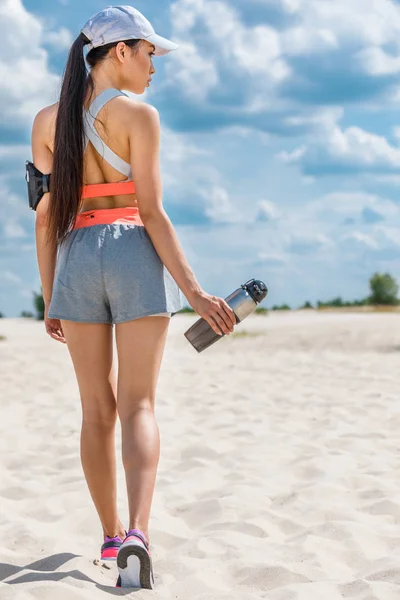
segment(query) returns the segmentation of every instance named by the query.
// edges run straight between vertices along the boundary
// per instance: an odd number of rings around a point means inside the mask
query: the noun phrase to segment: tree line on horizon
[[[298,309],[305,309],[337,307],[381,306],[395,306],[400,305],[400,301],[397,297],[399,289],[396,279],[388,273],[376,273],[369,279],[370,295],[363,299],[351,301],[344,301],[341,297],[337,297],[325,302],[317,301],[314,307],[308,300]],[[270,310],[291,310],[290,306],[286,304],[272,306]]]
[[[314,307],[310,301],[306,301],[299,309],[316,309],[334,307],[382,306],[395,306],[400,305],[400,301],[397,297],[399,289],[396,279],[388,273],[376,273],[369,279],[370,295],[360,300],[348,301],[344,301],[341,297],[337,297],[325,302],[317,301]],[[44,320],[44,314],[45,306],[42,293],[33,292],[34,297],[33,302],[36,315],[30,311],[21,311],[20,318],[35,318],[38,320]],[[269,310],[293,310],[287,303],[280,305],[273,305],[270,309],[263,307],[256,307],[256,314],[267,314]],[[194,313],[195,311],[190,307],[185,307],[178,313]],[[0,312],[0,318],[4,318],[4,314]]]

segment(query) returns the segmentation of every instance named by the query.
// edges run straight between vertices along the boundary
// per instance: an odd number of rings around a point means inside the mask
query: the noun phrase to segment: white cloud
[[[310,251],[320,251],[326,249],[330,251],[334,248],[335,244],[333,240],[323,233],[315,231],[314,232],[305,230],[301,233],[292,230],[289,234],[289,247],[295,252],[301,252],[303,247]]]
[[[199,97],[202,101],[207,97],[208,93],[219,85],[218,64],[224,62],[228,66],[235,69],[238,77],[258,78],[261,88],[266,89],[268,82],[279,82],[290,76],[290,69],[281,56],[280,35],[275,29],[265,24],[247,27],[242,23],[236,10],[227,3],[219,0],[179,0],[171,6],[171,19],[173,27],[173,37],[180,45],[179,51],[173,53],[166,67],[167,80],[181,84],[183,92],[192,98]],[[205,53],[199,51],[191,36],[200,22],[207,31],[204,41],[209,48],[216,49],[210,58],[201,58]]]
[[[32,211],[29,208],[27,198],[22,198],[18,195],[12,192],[5,180],[4,176],[0,178],[0,197],[2,200],[3,208],[3,212],[0,223],[1,227],[0,231],[5,239],[11,239],[27,237],[27,232],[23,224],[27,225],[33,221]]]
[[[339,119],[341,119],[344,114],[344,107],[322,107],[317,110],[313,109],[306,114],[298,114],[285,117],[284,123],[288,125],[310,125],[314,124],[318,126],[318,129],[325,130],[331,130]]]
[[[347,250],[368,249],[372,251],[400,250],[400,243],[398,232],[400,225],[400,206],[391,200],[373,194],[340,192],[326,194],[318,199],[307,202],[297,209],[290,212],[282,224],[283,229],[290,236],[293,231],[294,237],[299,228],[302,232],[302,236],[311,241],[319,242],[320,249],[332,245],[330,251],[339,261],[346,256]],[[380,218],[376,222],[372,222],[368,219],[368,215],[375,215]]]
[[[257,204],[256,221],[273,221],[278,219],[281,217],[282,213],[273,202],[266,200],[260,200]]]
[[[16,274],[15,273],[8,270],[7,270],[0,272],[0,279],[8,283],[14,284],[18,284],[22,283],[22,281],[21,277]]]
[[[215,186],[201,191],[205,201],[205,213],[213,222],[218,223],[222,222],[223,223],[236,222],[240,221],[241,217],[240,213],[234,207],[229,197],[227,190],[219,186]]]
[[[21,0],[3,0],[0,4],[0,79],[2,83],[0,124],[9,125],[11,121],[15,127],[30,125],[35,113],[45,105],[56,101],[56,95],[60,77],[49,70],[47,52],[41,47],[42,33],[42,26],[39,20],[25,9]]]
[[[162,126],[160,137],[160,162],[162,173],[163,186],[171,201],[172,202],[179,201],[183,195],[187,202],[191,202],[191,197],[190,190],[201,188],[204,184],[204,180],[217,184],[220,180],[220,176],[216,168],[212,164],[210,158],[213,154],[212,150],[203,148],[194,142],[189,134],[183,134]]]
[[[399,232],[400,220],[399,216],[400,210],[399,210],[396,216],[398,217],[393,220],[394,221],[390,221],[390,225],[384,225],[386,224],[376,226],[376,239],[380,247],[389,247],[396,248],[400,249],[400,243]]]
[[[214,164],[215,151],[206,144],[205,148],[199,145],[197,136],[189,133],[184,134],[173,131],[166,127],[162,127],[161,133],[160,154],[164,196],[168,198],[169,204],[179,205],[184,209],[193,209],[209,218],[214,224],[231,224],[245,222],[251,224],[257,221],[274,220],[280,218],[281,212],[274,203],[264,199],[250,203],[243,214],[243,199],[236,194],[228,191],[229,185],[224,179],[220,171]],[[243,136],[243,131],[239,131],[239,135]]]
[[[11,160],[15,159],[22,160],[26,157],[31,154],[31,146],[26,144],[22,144],[10,145],[0,144],[0,160],[9,159]]]
[[[281,35],[282,41],[282,47],[286,55],[291,56],[296,56],[305,55],[319,50],[339,48],[339,42],[336,33],[328,28],[323,27],[313,30],[308,24],[304,24],[289,28],[283,31]]]
[[[230,2],[219,0],[176,0],[171,6],[172,37],[182,46],[166,63],[166,87],[173,86],[183,98],[192,102],[199,101],[203,116],[216,117],[210,120],[215,128],[215,119],[219,118],[222,127],[235,123],[253,128],[258,127],[254,115],[262,117],[260,127],[265,131],[275,133],[275,128],[291,132],[332,130],[343,113],[341,104],[349,99],[370,104],[393,95],[396,74],[400,69],[400,8],[388,0],[377,0],[366,4],[364,0],[306,0],[252,0],[248,3]],[[247,7],[255,4],[264,7],[270,5],[272,13],[280,16],[280,28],[265,22],[264,12],[260,10],[260,22],[246,19]],[[189,123],[190,110],[183,100],[186,109],[185,118]],[[340,76],[345,83],[340,90]]]
[[[291,13],[295,13],[299,11],[303,4],[303,0],[282,0],[282,4],[284,8],[289,14]],[[266,0],[272,4],[275,4],[275,0]],[[263,0],[261,0],[262,3]]]
[[[19,238],[26,237],[27,233],[19,222],[11,218],[3,223],[3,231],[5,238]]]
[[[379,47],[370,47],[360,51],[357,55],[357,59],[366,72],[374,76],[379,76],[399,73],[400,69],[400,56],[392,56]]]
[[[327,221],[331,222],[335,215],[339,222],[348,217],[355,217],[361,213],[366,208],[378,212],[387,219],[400,218],[400,206],[391,200],[377,195],[360,192],[334,192],[326,194],[317,200],[311,201],[307,204],[308,208],[321,219],[325,215]]]
[[[377,165],[390,165],[396,168],[400,167],[400,149],[390,146],[385,137],[368,132],[358,127],[350,127],[343,131],[337,126],[332,132],[330,139],[327,140],[328,144],[326,150],[327,154],[333,157],[346,160],[350,158],[357,164],[362,164],[370,166]]]
[[[302,255],[306,255],[313,261],[340,264],[346,257],[346,252],[351,251],[355,260],[361,257],[365,251],[375,252],[382,251],[391,251],[400,253],[400,239],[398,233],[400,226],[400,206],[391,200],[373,194],[336,192],[327,194],[315,199],[282,210],[279,218],[264,224],[254,232],[253,239],[259,242],[258,257],[280,257],[282,263],[291,261],[297,265]],[[274,206],[271,202],[271,206],[265,205],[274,213]],[[279,261],[274,261],[275,268],[279,268]],[[370,216],[378,216],[375,222]],[[264,244],[267,239],[267,248]]]
[[[262,70],[273,79],[276,75],[278,81],[291,73],[284,56],[296,56],[349,46],[354,47],[358,45],[365,53],[364,58],[367,64],[378,49],[380,57],[390,61],[390,56],[379,47],[392,42],[400,49],[400,10],[389,0],[380,0],[367,4],[362,0],[354,0],[350,3],[346,0],[282,0],[261,0],[260,5],[270,4],[275,8],[280,7],[285,12],[292,14],[297,13],[298,18],[295,26],[289,26],[279,31],[264,23],[247,27],[240,19],[237,10],[227,2],[220,0],[177,0],[171,7],[171,18],[175,37],[188,40],[199,24],[205,25],[208,35],[217,46],[221,56],[230,61],[234,60],[237,67],[242,67],[256,78]],[[180,52],[176,52],[172,58],[180,60]]]
[[[59,30],[55,31],[46,32],[43,36],[43,40],[42,41],[43,45],[50,46],[53,50],[57,51],[61,51],[69,48],[73,41],[73,37],[71,32],[65,27],[61,27]]]
[[[166,66],[166,74],[165,83],[161,84],[161,88],[172,83],[179,84],[186,94],[192,101],[197,102],[204,101],[208,93],[219,83],[219,76],[215,65],[212,59],[207,59],[203,57],[196,46],[192,43],[188,41],[179,41],[180,47],[178,57],[171,56]]]
[[[332,298],[339,295],[346,299],[364,298],[368,292],[368,280],[374,270],[389,270],[395,277],[400,274],[400,206],[386,198],[371,194],[341,192],[328,194],[306,202],[285,208],[281,218],[272,223],[232,223],[222,228],[178,227],[179,237],[196,258],[195,269],[204,272],[209,288],[219,289],[219,282],[224,281],[224,289],[228,292],[251,275],[264,280],[270,289],[269,303],[314,301]],[[378,212],[386,219],[376,223],[367,223],[363,217],[367,209]],[[232,269],[232,259],[235,255],[235,269]],[[213,272],[208,268],[213,259]],[[240,255],[238,255],[238,240],[240,240]]]
[[[259,252],[257,256],[259,259],[267,261],[274,261],[278,263],[285,263],[287,262],[287,258],[285,256],[277,254],[265,252]]]
[[[340,239],[344,242],[354,242],[361,246],[365,246],[372,249],[378,249],[379,245],[371,236],[364,233],[358,231],[354,231],[353,233],[347,234]]]
[[[392,131],[395,138],[399,141],[400,141],[400,128],[399,126],[395,126]]]
[[[398,44],[398,38],[400,31],[400,12],[393,2],[386,0],[376,0],[367,4],[362,0],[354,0],[350,3],[346,0],[308,0],[303,3],[299,14],[304,25],[309,31],[311,37],[318,38],[318,32],[321,27],[327,27],[330,31],[334,31],[338,37],[349,40],[354,44],[359,43],[371,45],[381,45],[392,41]]]
[[[308,146],[302,145],[290,152],[282,151],[276,155],[281,161],[290,164],[300,164],[306,173],[319,174],[334,172],[345,172],[361,170],[368,171],[397,171],[400,167],[400,148],[391,146],[385,137],[364,130],[354,126],[343,130],[336,125],[331,131],[321,132],[320,137],[316,136]]]
[[[213,215],[216,221],[228,223],[227,227],[217,230],[191,227],[186,242],[192,248],[202,248],[204,264],[214,255],[228,268],[234,244],[240,239],[243,273],[255,264],[275,273],[281,273],[284,278],[290,271],[297,277],[310,277],[317,272],[321,265],[337,267],[350,259],[355,266],[365,262],[366,252],[370,261],[362,269],[368,271],[372,264],[377,264],[378,253],[397,253],[400,260],[400,239],[398,233],[400,226],[400,206],[386,198],[371,194],[345,192],[326,194],[316,199],[280,210],[280,217],[265,223],[234,220],[235,201],[229,201],[226,190],[219,190],[213,197],[217,204]],[[267,212],[277,216],[277,209],[274,203],[263,200],[257,204],[266,207]],[[380,215],[384,220],[372,224],[365,219],[366,211]],[[189,228],[178,228],[184,240]],[[303,264],[307,256],[307,267]],[[217,205],[222,209],[218,213]],[[314,286],[321,291],[321,286]]]
[[[270,26],[264,24],[251,27],[246,27],[241,21],[235,9],[228,4],[219,0],[208,0],[192,2],[194,0],[181,0],[172,7],[171,11],[173,24],[181,34],[187,32],[188,14],[191,28],[199,19],[205,26],[209,35],[217,46],[222,57],[229,61],[234,60],[236,66],[246,72],[265,71],[269,76],[281,78],[285,71],[284,64],[277,65],[273,64],[281,55],[280,41],[278,32]],[[182,29],[182,12],[186,13],[186,28]]]
[[[307,152],[307,145],[303,145],[290,152],[285,151],[281,151],[275,156],[283,162],[287,164],[297,163]]]

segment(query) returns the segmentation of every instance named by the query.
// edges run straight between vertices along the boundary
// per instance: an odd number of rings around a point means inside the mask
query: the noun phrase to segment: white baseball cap
[[[88,20],[81,31],[90,41],[88,45],[89,50],[109,43],[132,39],[144,39],[156,46],[155,55],[162,56],[179,47],[177,44],[155,33],[153,26],[138,10],[131,6],[110,6],[97,13]]]

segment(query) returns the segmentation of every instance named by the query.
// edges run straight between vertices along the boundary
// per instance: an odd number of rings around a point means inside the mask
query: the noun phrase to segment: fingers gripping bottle
[[[267,296],[268,290],[265,284],[259,280],[251,279],[224,299],[235,313],[237,324],[241,322],[256,309],[258,304]],[[226,334],[217,335],[205,319],[199,318],[184,334],[185,336],[195,349],[200,352],[207,348]]]

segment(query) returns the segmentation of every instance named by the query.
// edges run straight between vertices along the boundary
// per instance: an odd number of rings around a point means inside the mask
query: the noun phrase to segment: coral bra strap
[[[94,184],[90,184],[83,186],[82,191],[82,198],[92,198],[96,197],[117,195],[134,194],[135,192],[135,186],[134,181],[125,181],[121,182],[110,183]]]

